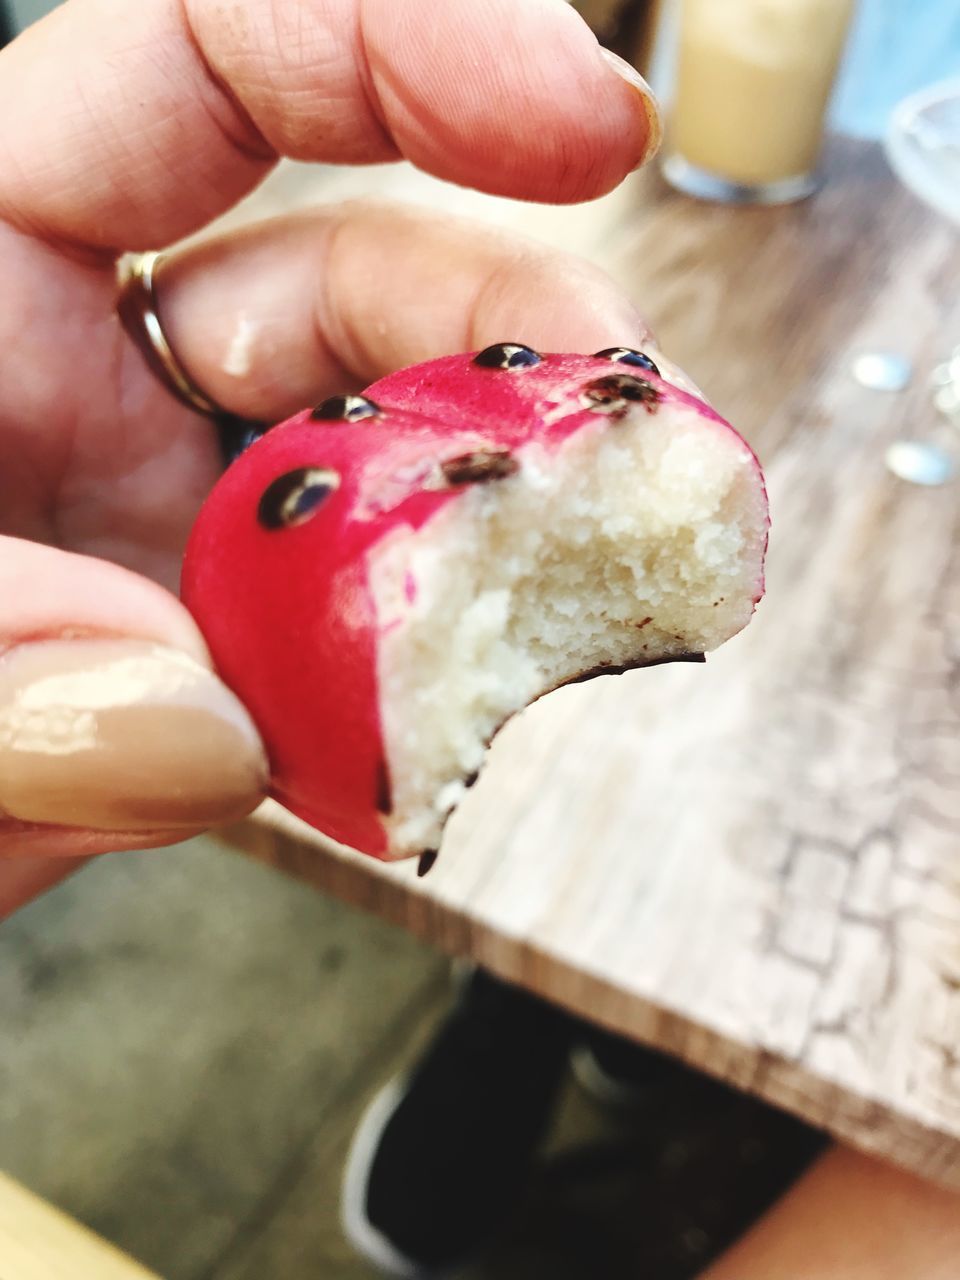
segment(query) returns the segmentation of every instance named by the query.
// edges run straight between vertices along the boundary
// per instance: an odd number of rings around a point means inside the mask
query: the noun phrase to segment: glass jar
[[[807,196],[819,186],[817,173],[826,113],[854,7],[854,0],[683,0],[669,152],[664,164],[665,177],[676,187],[703,198],[740,202],[779,203]]]

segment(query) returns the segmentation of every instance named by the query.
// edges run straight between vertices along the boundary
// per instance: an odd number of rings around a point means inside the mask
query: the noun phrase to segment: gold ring
[[[181,401],[198,412],[217,419],[226,416],[226,412],[206,395],[192,380],[177,357],[165,335],[158,313],[157,298],[157,275],[162,256],[158,251],[151,251],[125,257],[119,264],[119,292],[117,311],[128,333],[136,344],[153,372]]]

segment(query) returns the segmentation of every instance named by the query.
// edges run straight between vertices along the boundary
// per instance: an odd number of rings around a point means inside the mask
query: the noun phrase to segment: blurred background
[[[169,1280],[264,1280],[271,1275],[363,1280],[376,1274],[343,1241],[336,1215],[342,1161],[355,1123],[372,1091],[413,1058],[452,999],[448,962],[400,932],[204,839],[165,852],[104,858],[0,927],[0,1167],[124,1248]],[[612,1115],[571,1083],[524,1202],[501,1240],[470,1277],[612,1277],[631,1272],[662,1280],[693,1276],[711,1246],[702,1200],[685,1202],[676,1177],[697,1156],[698,1116]],[[902,95],[960,70],[960,12],[955,0],[861,0],[828,113],[831,129],[876,140]],[[594,207],[544,211],[456,191],[443,202],[576,248],[609,266],[606,231],[637,195],[632,187]],[[675,76],[676,6],[584,0],[584,15],[621,52],[648,67],[655,87],[669,100]],[[310,199],[377,191],[430,201],[435,184],[400,167],[343,174],[288,165],[235,216],[248,217]],[[701,1107],[727,1122],[768,1191],[777,1181],[775,1148],[787,1122],[772,1118],[759,1133],[746,1133],[736,1098],[705,1083]],[[42,0],[7,0],[10,25],[22,28],[51,7]],[[646,1244],[654,1220],[669,1222],[662,1253],[652,1259]],[[648,22],[655,9],[662,19],[654,35]]]

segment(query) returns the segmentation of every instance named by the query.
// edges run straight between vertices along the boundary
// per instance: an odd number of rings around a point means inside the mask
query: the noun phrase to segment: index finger
[[[640,80],[612,63],[578,15],[560,0],[324,0],[69,0],[0,54],[0,216],[34,233],[111,252],[166,243],[209,221],[258,183],[280,155],[315,161],[357,163],[405,157],[439,177],[496,194],[561,203],[585,200],[610,190],[654,149],[658,138],[655,104]]]

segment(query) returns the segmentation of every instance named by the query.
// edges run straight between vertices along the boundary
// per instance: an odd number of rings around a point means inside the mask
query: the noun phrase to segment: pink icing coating
[[[369,578],[369,552],[398,529],[417,530],[467,489],[444,483],[439,463],[467,453],[509,449],[521,459],[524,446],[534,441],[551,452],[579,430],[608,431],[617,420],[583,406],[580,399],[585,382],[618,373],[645,378],[660,392],[655,414],[668,415],[671,406],[687,406],[728,434],[732,445],[754,457],[744,442],[707,404],[651,374],[584,355],[547,355],[537,367],[513,371],[477,367],[469,355],[457,355],[401,371],[374,384],[365,394],[383,408],[382,416],[353,423],[317,421],[306,410],[265,435],[228,469],[205,503],[192,534],[184,565],[183,598],[201,626],[222,676],[246,703],[265,740],[271,764],[273,794],[294,812],[339,841],[382,858],[389,853],[384,807],[385,754],[377,678],[378,623]],[[337,471],[341,483],[309,520],[293,528],[265,529],[256,516],[262,494],[278,476],[307,466]],[[416,599],[416,582],[408,571],[403,586],[408,604]]]

